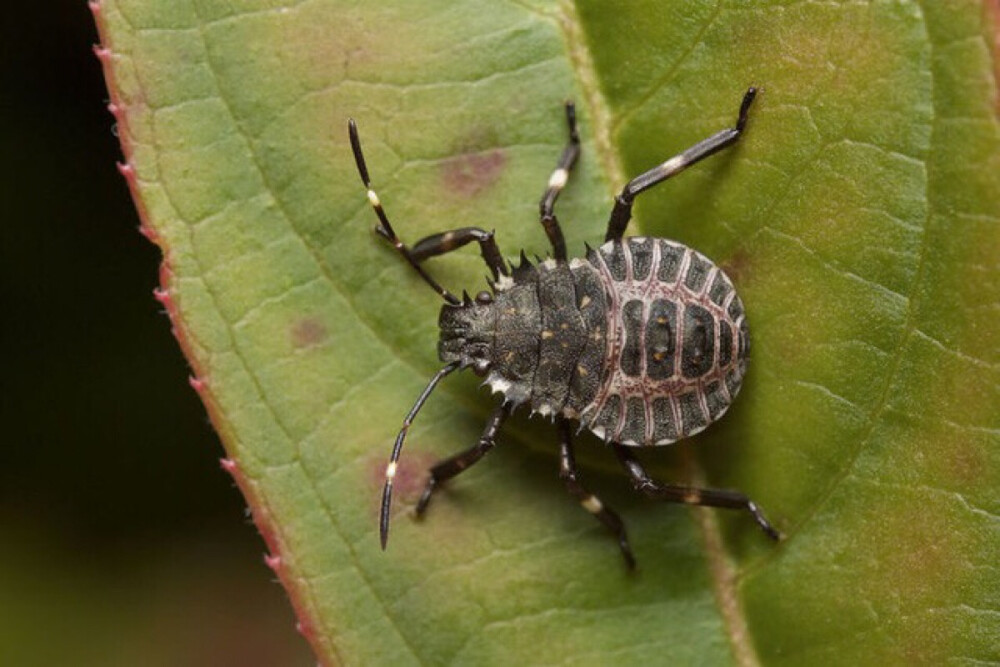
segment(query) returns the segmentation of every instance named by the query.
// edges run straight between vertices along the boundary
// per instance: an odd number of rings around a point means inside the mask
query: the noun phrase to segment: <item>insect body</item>
[[[495,284],[495,294],[474,304],[444,307],[441,314],[441,360],[489,370],[485,382],[511,406],[526,404],[543,416],[560,415],[580,422],[606,441],[628,446],[664,445],[699,432],[723,414],[739,389],[746,366],[747,336],[743,306],[726,274],[699,253],[672,241],[639,237],[605,244],[581,258],[561,263],[551,259],[534,266],[526,262]]]
[[[440,313],[439,357],[447,364],[433,377],[403,422],[388,465],[380,515],[380,538],[384,549],[387,542],[392,488],[402,445],[411,422],[438,382],[456,369],[470,368],[502,397],[477,444],[434,465],[416,510],[422,515],[436,487],[480,460],[494,445],[498,431],[509,414],[521,404],[555,421],[560,443],[560,476],[571,494],[615,534],[628,567],[635,563],[621,518],[581,484],[575,462],[570,424],[577,422],[608,442],[637,490],[650,497],[675,502],[748,510],[768,537],[780,537],[750,498],[738,492],[664,484],[651,478],[633,453],[634,448],[668,444],[701,431],[724,414],[740,387],[746,369],[749,341],[743,305],[725,273],[701,254],[677,242],[649,237],[623,238],[635,196],[739,139],[756,91],[751,87],[744,96],[735,128],[725,129],[630,181],[615,200],[603,246],[588,250],[586,257],[569,260],[554,206],[580,151],[573,104],[566,105],[570,137],[540,202],[540,219],[553,247],[553,257],[532,265],[522,253],[518,267],[507,266],[492,233],[472,226],[429,236],[409,248],[398,239],[371,184],[353,119],[349,124],[351,142],[358,169],[380,223],[376,229],[445,300]],[[493,277],[490,290],[460,300],[440,285],[421,266],[423,260],[476,241]]]

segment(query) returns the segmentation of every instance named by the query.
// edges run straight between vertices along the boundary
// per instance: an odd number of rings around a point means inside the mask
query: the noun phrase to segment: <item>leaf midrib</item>
[[[693,508],[689,511],[701,533],[706,554],[706,568],[734,658],[741,667],[756,667],[759,663],[754,645],[749,634],[747,621],[736,590],[737,578],[733,565],[723,546],[723,539],[717,518],[704,508]],[[626,119],[618,118],[613,121],[609,106],[600,90],[598,76],[588,50],[582,42],[583,30],[571,0],[562,0],[560,26],[565,37],[571,62],[575,65],[576,74],[591,113],[595,147],[606,178],[611,187],[622,186],[628,181],[619,153],[613,149],[612,136]],[[720,13],[722,4],[717,2],[714,13],[701,29],[691,45],[672,66],[668,73],[657,85],[657,89],[668,84]],[[694,456],[687,455],[686,460],[693,480],[704,480],[705,472]],[[632,109],[640,107],[647,97]],[[632,225],[640,225],[634,219]]]

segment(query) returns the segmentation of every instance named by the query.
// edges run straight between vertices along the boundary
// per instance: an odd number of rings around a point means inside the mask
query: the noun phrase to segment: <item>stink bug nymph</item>
[[[757,91],[751,87],[743,98],[735,127],[724,129],[628,182],[614,201],[603,245],[569,261],[554,206],[581,151],[573,103],[565,106],[570,137],[540,201],[540,221],[552,246],[552,257],[533,265],[522,254],[518,266],[509,266],[499,251],[493,232],[476,227],[464,227],[426,237],[409,248],[397,236],[371,184],[354,121],[349,120],[349,136],[358,170],[379,223],[375,229],[445,301],[439,315],[439,356],[446,365],[430,380],[403,422],[386,469],[379,524],[382,549],[387,543],[393,483],[402,446],[410,424],[437,384],[453,371],[470,368],[501,398],[476,445],[434,464],[415,512],[423,515],[437,486],[467,469],[492,449],[504,420],[520,405],[554,420],[560,447],[560,477],[571,495],[615,535],[628,567],[636,565],[620,516],[581,484],[573,450],[571,422],[587,428],[610,445],[636,490],[649,497],[670,502],[747,510],[768,537],[780,538],[756,504],[740,492],[665,484],[651,478],[633,453],[636,448],[669,444],[700,432],[723,415],[740,389],[748,360],[749,340],[743,304],[726,274],[702,254],[677,242],[651,237],[623,237],[637,195],[739,140]],[[456,249],[474,241],[492,275],[491,290],[459,299],[433,279],[420,262]]]

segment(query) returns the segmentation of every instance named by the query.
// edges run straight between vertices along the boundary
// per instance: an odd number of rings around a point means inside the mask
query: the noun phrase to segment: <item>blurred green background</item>
[[[295,619],[281,587],[263,563],[264,545],[246,516],[241,495],[217,463],[223,451],[187,378],[189,371],[152,291],[158,282],[159,251],[137,232],[138,222],[126,185],[114,166],[121,157],[99,65],[91,50],[98,38],[84,0],[9,4],[0,23],[0,171],[2,217],[0,249],[0,336],[4,345],[0,422],[3,427],[0,492],[0,664],[149,665],[310,665],[312,652],[294,630]]]

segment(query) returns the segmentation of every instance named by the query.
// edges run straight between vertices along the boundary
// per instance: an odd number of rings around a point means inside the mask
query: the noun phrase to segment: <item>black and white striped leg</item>
[[[609,221],[605,241],[621,240],[631,216],[634,198],[639,194],[703,159],[736,142],[745,128],[749,109],[757,93],[756,88],[750,87],[744,95],[735,127],[723,130],[706,139],[648,171],[631,180],[617,197]]]
[[[385,213],[378,196],[372,187],[371,182],[361,147],[356,123],[353,119],[349,119],[349,136],[352,149],[361,180],[367,190],[367,197],[379,220],[376,232],[391,243],[394,247],[414,269],[428,285],[432,287],[440,296],[453,305],[461,304],[459,300],[430,276],[419,263],[407,246],[397,237]]]
[[[494,448],[497,435],[503,423],[510,414],[508,407],[500,405],[494,411],[477,443],[472,447],[437,463],[430,469],[430,476],[416,507],[417,516],[423,515],[432,496],[438,485],[456,476],[480,460],[490,451]]]
[[[567,183],[569,174],[580,154],[580,140],[576,123],[575,106],[573,102],[567,101],[565,106],[569,135],[569,140],[561,155],[556,168],[550,176],[547,187],[540,201],[540,220],[553,248],[553,256],[558,261],[565,261],[567,257],[565,241],[557,218],[554,213],[554,205],[561,191]]]
[[[627,538],[625,526],[619,515],[586,489],[579,480],[578,471],[575,460],[569,422],[564,418],[558,416],[556,423],[560,441],[560,476],[570,494],[580,502],[581,506],[597,518],[617,537],[620,549],[627,566],[631,570],[635,568],[636,562]]]
[[[508,275],[508,270],[496,243],[493,230],[488,232],[478,227],[465,227],[428,236],[416,243],[410,250],[410,254],[416,261],[421,262],[429,257],[441,255],[460,248],[469,243],[474,241],[479,243],[482,256],[492,273],[494,281],[498,279],[500,275]]]
[[[735,491],[699,488],[666,484],[653,480],[644,469],[641,464],[625,446],[614,444],[613,446],[620,462],[630,477],[635,489],[650,498],[670,502],[713,507],[744,510],[748,511],[767,536],[774,540],[779,540],[781,535],[764,516],[759,507],[745,495]]]

